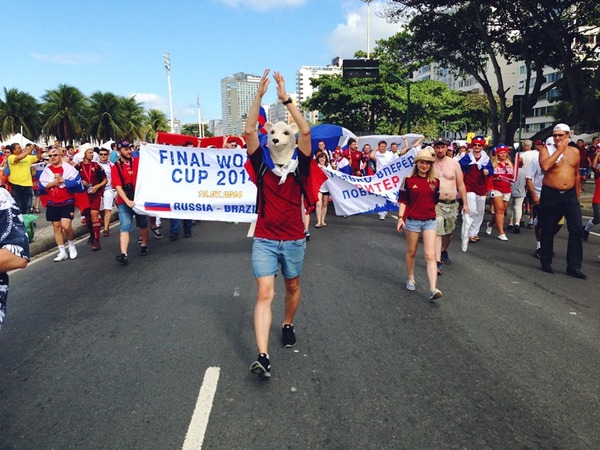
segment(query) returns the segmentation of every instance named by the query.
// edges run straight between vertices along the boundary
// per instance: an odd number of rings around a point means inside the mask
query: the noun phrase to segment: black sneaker
[[[438,275],[442,275],[442,263],[443,262],[439,261],[437,263],[437,273]]]
[[[441,262],[446,265],[447,265],[451,264],[451,260],[449,258],[448,252],[446,251],[442,251],[441,254]]]
[[[533,255],[535,258],[540,259],[541,253],[541,248],[537,248],[539,249],[536,249]]]
[[[519,225],[515,225],[513,231],[514,234],[519,234],[520,232],[520,227]]]
[[[512,231],[514,230],[514,226],[511,224],[509,224],[507,228],[508,231]]]
[[[296,344],[296,339],[294,329],[292,325],[286,324],[282,326],[282,345],[286,348],[290,348],[295,346]]]
[[[306,241],[309,241],[311,236],[309,231],[308,230],[304,230],[306,231],[304,232]]]
[[[262,378],[271,378],[271,368],[269,359],[265,353],[260,353],[258,356],[256,361],[252,363],[250,367],[250,371],[255,374]]]
[[[179,239],[179,235],[174,233],[171,233],[169,237],[171,241],[174,241]]]
[[[125,253],[121,253],[121,254],[116,256],[116,261],[122,264],[127,264],[128,262],[128,258],[126,254]]]
[[[149,254],[149,250],[147,244],[146,246],[142,245],[141,247],[140,254],[142,256],[147,256]]]
[[[585,229],[585,227],[583,227],[583,239],[584,241],[588,241],[589,236],[590,232]]]
[[[163,236],[161,232],[159,227],[151,227],[151,231],[152,231],[156,239],[162,239]]]

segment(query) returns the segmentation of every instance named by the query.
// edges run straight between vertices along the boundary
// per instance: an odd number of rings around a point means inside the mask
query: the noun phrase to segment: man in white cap
[[[548,145],[540,150],[539,159],[540,166],[544,174],[543,183],[540,199],[541,243],[540,261],[542,270],[548,273],[553,273],[552,265],[554,228],[563,215],[566,220],[569,233],[567,252],[567,275],[582,279],[588,278],[581,270],[583,255],[582,213],[578,198],[579,192],[579,166],[580,154],[576,147],[569,147],[570,131],[570,126],[559,122],[554,128],[552,136],[553,145]]]

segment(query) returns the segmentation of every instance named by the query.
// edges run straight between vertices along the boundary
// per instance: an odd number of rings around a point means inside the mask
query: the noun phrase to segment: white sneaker
[[[438,289],[437,288],[430,291],[429,301],[430,300],[434,300],[442,297],[442,292]]]
[[[416,288],[415,281],[409,279],[406,284],[406,289],[410,291],[414,291]]]
[[[54,258],[54,262],[59,262],[68,259],[68,254],[63,250],[64,251],[60,251],[56,257]]]
[[[506,233],[505,235],[504,233],[500,235],[499,234],[498,239],[504,241],[508,241],[508,237],[507,239]]]
[[[487,221],[486,228],[486,234],[491,235],[492,231],[492,226],[489,221],[488,223]]]
[[[76,259],[78,254],[76,249],[74,245],[68,247],[69,257],[71,260]]]

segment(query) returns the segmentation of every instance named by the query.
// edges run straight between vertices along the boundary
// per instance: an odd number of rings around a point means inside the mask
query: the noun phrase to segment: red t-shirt
[[[112,186],[116,188],[118,186],[124,187],[123,186],[131,183],[135,188],[138,172],[139,158],[132,157],[131,161],[124,164],[120,158],[111,168],[111,178]],[[124,202],[120,196],[121,195],[116,195],[116,204],[124,204]]]
[[[51,188],[47,190],[47,204],[51,206],[63,206],[69,204],[74,203],[74,198],[73,194],[66,189],[66,187],[61,187],[57,186]],[[49,165],[48,167],[50,171],[61,176],[63,175],[63,166],[56,167]]]
[[[479,196],[485,196],[487,192],[487,176],[483,174],[483,170],[480,170],[476,164],[471,164],[473,165],[468,166],[468,170],[464,171],[464,181],[467,192],[472,192]]]
[[[360,150],[353,151],[349,149],[348,148],[344,154],[344,155],[348,160],[349,158],[350,165],[353,173],[360,170],[361,164],[363,160],[363,154]]]
[[[403,190],[399,192],[399,202],[407,205],[405,212],[404,217],[416,220],[429,220],[436,219],[436,212],[435,208],[439,197],[439,180],[437,179],[431,183],[427,178],[416,175],[415,176],[406,178],[404,184]]]
[[[258,215],[254,237],[275,240],[298,240],[305,238],[304,231],[302,208],[302,193],[300,187],[293,174],[289,174],[283,184],[279,185],[280,178],[267,169],[262,180],[261,192],[259,192],[257,210]],[[254,170],[258,175],[263,158],[262,149],[258,148],[250,157]],[[310,158],[298,151],[298,166],[301,174],[307,174],[310,162]]]
[[[510,181],[507,180],[512,179],[514,171],[513,167],[506,163],[500,163],[500,161],[494,169],[493,182],[493,189],[497,190],[504,194],[512,192],[512,186]]]

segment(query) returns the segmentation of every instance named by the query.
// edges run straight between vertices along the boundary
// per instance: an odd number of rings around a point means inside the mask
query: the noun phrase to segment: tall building
[[[296,82],[297,104],[300,104],[312,96],[314,89],[311,85],[311,79],[318,78],[323,75],[328,75],[341,74],[341,69],[339,65],[329,65],[327,66],[303,66],[297,71],[296,78]],[[319,113],[318,111],[303,111],[304,116],[309,123],[315,123],[318,121]]]
[[[222,132],[226,135],[242,135],[244,128],[247,115],[257,91],[261,77],[240,72],[221,80],[222,123]]]

